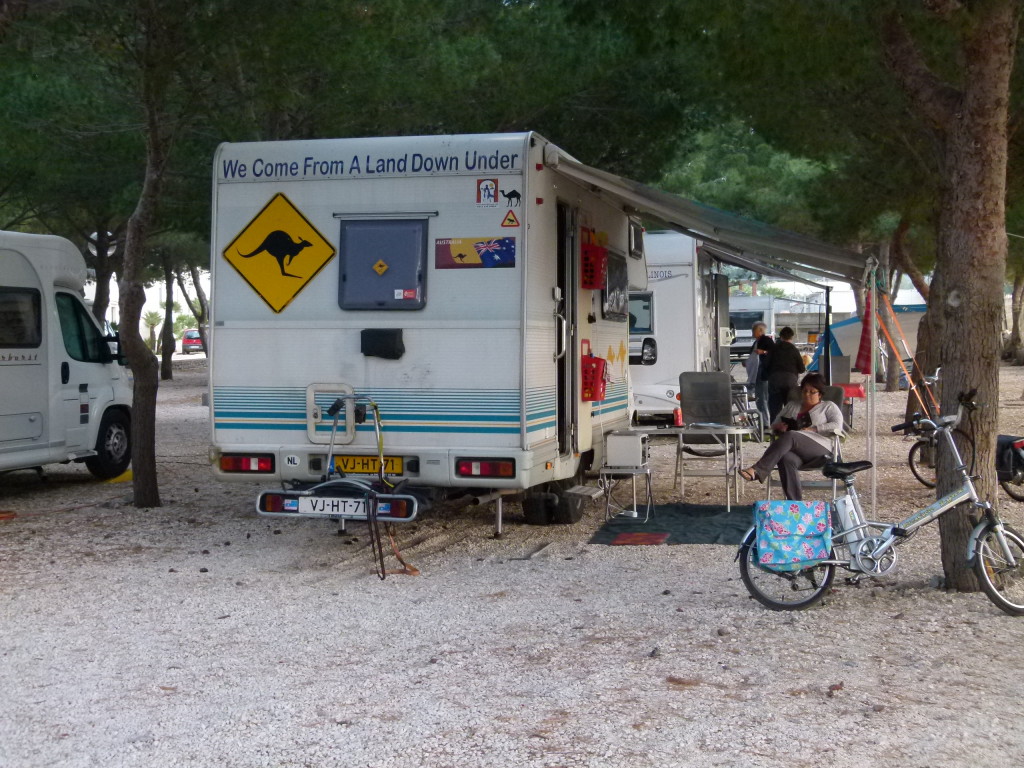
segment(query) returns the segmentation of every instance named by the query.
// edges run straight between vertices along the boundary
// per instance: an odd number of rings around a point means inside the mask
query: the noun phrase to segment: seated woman
[[[822,467],[832,456],[832,436],[841,433],[843,422],[842,410],[835,403],[822,399],[826,383],[820,374],[813,373],[806,376],[801,385],[801,400],[787,402],[780,411],[778,421],[771,426],[779,435],[757,463],[739,472],[745,480],[763,482],[774,468],[778,468],[785,498],[792,500],[803,500],[798,471]]]

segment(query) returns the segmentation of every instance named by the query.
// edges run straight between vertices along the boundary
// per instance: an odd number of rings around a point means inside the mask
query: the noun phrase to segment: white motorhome
[[[721,323],[728,315],[727,277],[711,272],[714,260],[703,252],[693,238],[673,231],[645,233],[645,252],[648,269],[648,284],[646,290],[630,292],[630,372],[636,418],[671,417],[678,405],[679,374],[686,371],[712,371],[721,369],[721,347],[729,341],[722,336]]]
[[[766,333],[774,337],[776,330],[775,316],[776,312],[776,297],[769,295],[760,295],[756,296],[734,296],[730,298],[729,311],[730,324],[736,334],[731,346],[731,354],[734,360],[746,359],[753,343],[752,327],[755,322],[764,322],[767,327]]]
[[[112,350],[117,337],[105,335],[81,300],[87,272],[84,258],[71,242],[59,237],[0,231],[0,471],[39,467],[52,462],[82,462],[98,478],[112,478],[124,472],[130,461],[130,429],[132,390],[129,372]]]
[[[385,475],[434,494],[527,491],[524,507],[531,522],[572,522],[580,515],[580,497],[562,493],[577,483],[584,469],[601,463],[605,434],[628,426],[628,290],[646,285],[641,228],[614,197],[559,172],[558,164],[575,160],[533,132],[514,134],[377,138],[223,144],[215,156],[213,194],[211,371],[212,458],[215,473],[224,480],[275,480],[301,487],[324,479],[334,431],[333,466],[350,475],[380,471],[372,414],[363,423],[354,396],[379,405]],[[331,406],[344,398],[337,428],[332,430]]]

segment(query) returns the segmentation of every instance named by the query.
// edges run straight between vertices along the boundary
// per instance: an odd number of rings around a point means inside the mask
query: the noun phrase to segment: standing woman
[[[767,374],[770,423],[774,423],[783,406],[787,402],[791,390],[797,386],[800,374],[806,372],[802,356],[797,347],[791,341],[794,335],[793,329],[787,326],[781,329],[778,340],[768,356],[767,365]]]

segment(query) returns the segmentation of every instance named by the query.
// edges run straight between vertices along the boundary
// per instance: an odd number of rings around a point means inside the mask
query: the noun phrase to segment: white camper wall
[[[473,429],[475,446],[520,446],[519,405],[522,285],[520,268],[438,269],[434,258],[439,241],[454,238],[483,239],[506,235],[522,242],[521,229],[500,227],[507,210],[502,201],[480,206],[474,198],[477,175],[496,178],[500,189],[520,189],[521,173],[470,172],[453,175],[366,174],[366,160],[446,155],[462,160],[470,150],[516,156],[521,169],[523,146],[521,135],[501,141],[480,142],[479,147],[451,146],[439,151],[437,140],[406,138],[224,145],[218,155],[213,256],[214,312],[212,387],[215,407],[214,442],[248,444],[306,443],[305,388],[313,382],[344,383],[381,401],[390,446],[396,449],[446,441],[466,442],[461,436]],[[423,309],[343,310],[339,307],[340,256],[334,255],[280,312],[275,312],[241,272],[225,261],[224,252],[277,194],[282,194],[336,251],[341,223],[338,217],[404,216],[425,218],[428,227]],[[343,171],[333,178],[296,180],[224,178],[225,168],[303,165],[305,157],[338,158],[349,170],[353,159],[364,160],[360,172]],[[401,329],[406,351],[399,362],[361,354],[360,331],[365,328]],[[526,256],[520,246],[516,265]],[[277,268],[263,253],[262,260]],[[291,263],[300,264],[302,252]]]

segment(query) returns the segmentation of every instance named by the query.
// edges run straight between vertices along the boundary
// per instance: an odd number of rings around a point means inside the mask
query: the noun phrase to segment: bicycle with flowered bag
[[[983,590],[996,606],[1010,615],[1024,615],[1024,536],[1003,523],[990,503],[981,499],[952,435],[965,412],[976,409],[974,390],[960,397],[957,415],[927,419],[916,414],[913,421],[891,427],[894,432],[911,428],[932,430],[949,448],[962,483],[959,488],[894,524],[866,520],[854,484],[854,474],[872,467],[871,462],[827,463],[821,470],[827,478],[843,481],[847,493],[832,502],[756,502],[755,509],[756,526],[747,533],[738,551],[741,579],[752,596],[771,610],[799,610],[817,603],[832,585],[837,567],[854,573],[851,581],[888,574],[897,563],[897,547],[922,527],[957,506],[970,501],[981,517],[969,537],[967,558],[972,563]]]

